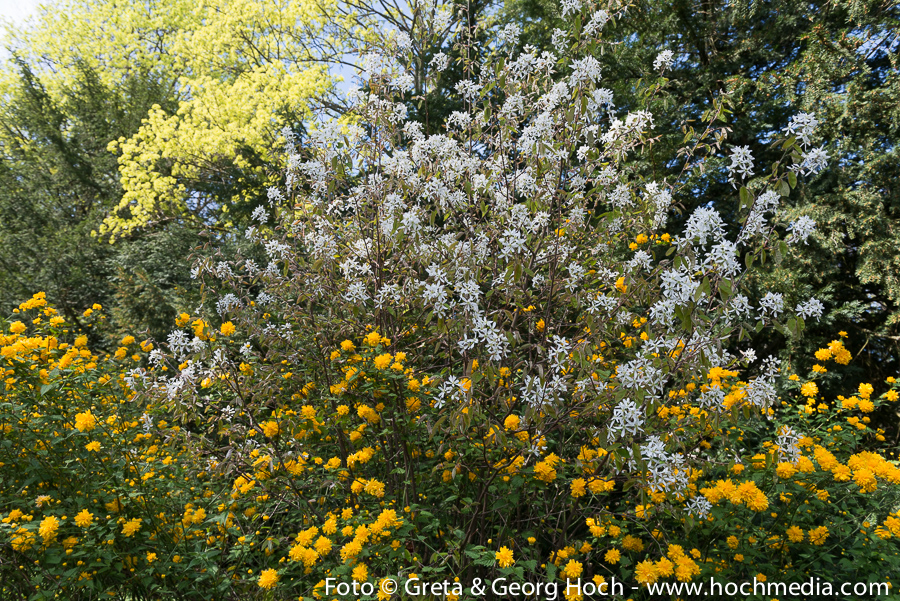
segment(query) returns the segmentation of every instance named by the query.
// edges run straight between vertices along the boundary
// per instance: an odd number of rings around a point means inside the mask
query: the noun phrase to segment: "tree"
[[[803,358],[845,329],[849,334],[849,347],[862,353],[855,376],[881,381],[898,369],[900,333],[900,250],[896,234],[899,225],[900,190],[891,182],[900,165],[897,147],[900,80],[896,26],[900,11],[896,3],[871,1],[848,4],[786,1],[733,3],[681,0],[673,4],[651,1],[636,2],[623,18],[605,24],[618,45],[596,58],[603,64],[603,84],[612,90],[619,115],[633,109],[640,100],[635,95],[642,72],[662,51],[672,52],[672,65],[661,74],[669,81],[651,107],[656,123],[691,127],[705,111],[704,101],[723,90],[734,93],[735,112],[728,115],[726,146],[750,146],[758,172],[775,161],[780,150],[767,146],[795,114],[802,111],[817,115],[824,145],[834,169],[785,199],[777,218],[785,227],[803,215],[813,218],[819,224],[802,259],[789,259],[759,278],[757,289],[776,287],[791,303],[811,294],[825,302],[827,310],[821,324],[808,330],[805,340],[777,337],[756,340],[768,350],[799,360],[791,366],[804,373],[812,365]],[[548,49],[565,49],[565,38],[553,35],[554,27],[563,27],[565,5],[541,0],[515,0],[504,5],[503,21],[522,24],[524,41]],[[708,156],[694,183],[675,199],[688,215],[698,202],[712,201],[723,214],[733,215],[738,207],[723,201],[731,190],[721,156]],[[644,156],[646,172],[673,178],[673,166],[658,159],[681,140],[678,135],[662,135],[656,152]],[[750,181],[747,188],[758,190],[760,181]],[[591,17],[585,16],[581,26],[588,26]]]
[[[265,166],[280,148],[280,130],[285,126],[296,128],[311,115],[311,99],[324,93],[331,85],[326,63],[330,49],[316,42],[331,11],[329,3],[233,0],[120,3],[110,0],[72,0],[42,11],[38,21],[12,36],[12,46],[47,89],[49,96],[58,101],[77,72],[77,64],[84,61],[107,87],[122,84],[135,70],[155,75],[168,88],[162,98],[175,101],[150,104],[139,127],[108,140],[110,149],[118,153],[123,193],[97,232],[112,240],[150,226],[182,219],[197,227],[214,225],[226,227],[235,221],[232,214],[238,205],[260,203],[271,180]]]
[[[7,84],[0,120],[0,141],[4,155],[0,171],[0,281],[0,303],[7,311],[40,289],[59,299],[59,309],[71,323],[78,323],[82,311],[96,302],[105,305],[113,303],[110,263],[118,250],[90,236],[122,192],[116,177],[116,158],[105,149],[111,137],[134,130],[149,106],[164,96],[159,80],[146,73],[137,73],[114,88],[101,82],[96,71],[83,63],[76,65],[73,79],[56,100],[24,61],[17,59],[18,79]]]

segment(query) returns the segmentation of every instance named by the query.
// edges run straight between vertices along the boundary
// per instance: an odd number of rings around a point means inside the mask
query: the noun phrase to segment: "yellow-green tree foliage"
[[[50,94],[61,94],[80,61],[96,69],[107,84],[119,81],[135,70],[158,73],[169,80],[179,103],[174,113],[155,105],[135,135],[110,142],[110,150],[118,153],[124,196],[98,231],[112,240],[139,228],[170,219],[221,219],[230,206],[254,193],[245,182],[267,180],[264,166],[278,147],[280,129],[310,115],[313,100],[331,87],[326,61],[339,45],[324,30],[331,18],[332,3],[307,0],[151,0],[135,3],[110,0],[67,0],[45,9],[25,27],[6,36],[14,51],[31,65]],[[13,79],[4,72],[0,85]]]

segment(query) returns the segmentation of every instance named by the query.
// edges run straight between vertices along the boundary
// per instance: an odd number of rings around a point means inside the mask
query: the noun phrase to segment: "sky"
[[[36,10],[38,4],[38,0],[0,0],[0,17],[20,23]]]

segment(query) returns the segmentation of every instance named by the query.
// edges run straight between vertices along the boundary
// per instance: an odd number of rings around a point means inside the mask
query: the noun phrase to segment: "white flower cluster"
[[[688,471],[685,466],[683,453],[670,453],[665,450],[665,445],[658,435],[653,435],[648,438],[647,442],[640,446],[641,456],[646,465],[646,474],[648,487],[655,491],[668,491],[679,492],[687,488],[689,482]]]
[[[749,146],[737,146],[732,149],[730,156],[731,163],[728,167],[729,175],[729,182],[735,183],[736,176],[743,180],[753,175],[753,157],[751,152]]]
[[[669,69],[674,62],[674,53],[670,50],[665,50],[657,55],[656,59],[654,60],[653,67],[654,71],[663,71]]]
[[[785,425],[780,428],[776,441],[777,452],[779,461],[789,461],[796,464],[801,455],[799,443],[802,436],[795,432],[790,426]]]
[[[784,129],[789,135],[794,135],[803,149],[801,164],[792,166],[792,169],[806,175],[817,174],[827,166],[829,157],[823,146],[818,148],[809,149],[812,144],[812,138],[819,124],[814,114],[801,112],[791,118],[788,124]]]
[[[811,234],[815,231],[816,225],[815,221],[807,216],[802,216],[790,223],[789,228],[793,235],[788,241],[792,244],[796,244],[800,242],[807,244],[807,240]]]

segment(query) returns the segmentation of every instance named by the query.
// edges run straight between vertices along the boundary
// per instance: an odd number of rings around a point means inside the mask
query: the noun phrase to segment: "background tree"
[[[0,166],[0,256],[0,304],[7,312],[39,289],[59,299],[58,307],[70,323],[80,323],[82,312],[96,302],[109,308],[117,304],[117,297],[128,297],[126,281],[114,281],[123,257],[134,253],[135,240],[115,247],[90,235],[123,192],[116,176],[116,157],[105,148],[111,138],[135,130],[151,104],[166,101],[166,82],[149,73],[134,72],[127,80],[114,86],[103,83],[94,68],[80,62],[72,79],[55,100],[24,61],[17,59],[18,79],[7,84],[0,120],[0,143],[4,157]],[[188,266],[172,264],[161,270],[153,266],[145,272],[147,293],[154,289],[154,321],[174,311],[173,298],[162,299],[164,282],[188,281]],[[113,331],[148,326],[145,319],[121,310],[117,323],[110,326]],[[148,237],[140,242],[146,258],[167,250],[155,237]]]
[[[662,74],[668,81],[664,93],[658,95],[652,109],[659,132],[663,123],[688,127],[701,118],[706,100],[720,91],[730,91],[737,110],[727,116],[727,146],[750,146],[758,172],[771,165],[780,149],[767,146],[793,115],[803,111],[816,114],[831,164],[837,167],[784,199],[778,218],[785,226],[802,215],[814,218],[819,228],[810,240],[813,252],[804,253],[802,260],[789,258],[757,282],[759,289],[777,289],[790,304],[811,294],[824,301],[827,311],[821,323],[808,329],[802,341],[776,336],[754,341],[758,349],[797,358],[791,367],[805,374],[812,364],[799,358],[847,330],[849,348],[861,354],[853,375],[879,381],[896,372],[900,355],[900,297],[898,229],[900,191],[891,178],[900,168],[897,146],[900,99],[898,4],[884,1],[803,3],[792,0],[732,3],[682,0],[673,3],[647,0],[634,3],[624,18],[605,25],[619,42],[614,51],[597,56],[603,65],[604,85],[613,91],[618,117],[637,106],[635,92],[641,72],[663,51],[672,51],[673,65]],[[554,28],[563,26],[563,3],[541,0],[511,0],[503,6],[502,19],[523,26],[522,42],[560,51],[566,46],[565,38],[553,34]],[[675,198],[687,216],[700,200],[731,197],[721,154],[704,158],[694,182]],[[680,138],[661,136],[656,151],[645,155],[646,172],[656,178],[673,177],[673,167],[658,160]],[[717,208],[727,214],[739,208],[714,200]]]
[[[272,180],[265,167],[281,146],[280,130],[286,126],[296,128],[311,115],[311,99],[322,95],[332,85],[326,62],[332,49],[316,41],[330,15],[328,3],[233,0],[121,3],[105,0],[70,0],[43,11],[32,25],[10,35],[9,44],[29,66],[56,101],[77,75],[77,63],[84,62],[96,72],[101,83],[119,87],[135,70],[153,74],[168,85],[166,100],[149,104],[138,127],[107,141],[118,157],[123,192],[97,232],[112,239],[138,232],[142,228],[180,220],[193,223],[193,227],[228,226],[241,218],[233,216],[240,205],[261,203]]]
[[[96,301],[113,309],[113,332],[149,329],[162,337],[177,307],[194,302],[176,295],[190,278],[187,257],[194,246],[210,239],[227,249],[237,239],[231,226],[246,225],[253,209],[265,200],[267,186],[276,181],[265,166],[277,151],[280,126],[300,128],[309,111],[306,100],[331,85],[323,62],[311,63],[315,16],[327,8],[296,4],[151,2],[140,4],[77,0],[42,9],[38,17],[20,29],[7,29],[5,43],[12,56],[0,70],[0,143],[4,158],[0,171],[5,184],[0,200],[2,248],[0,252],[0,303],[8,309],[40,288],[59,299],[60,308],[72,321]]]

